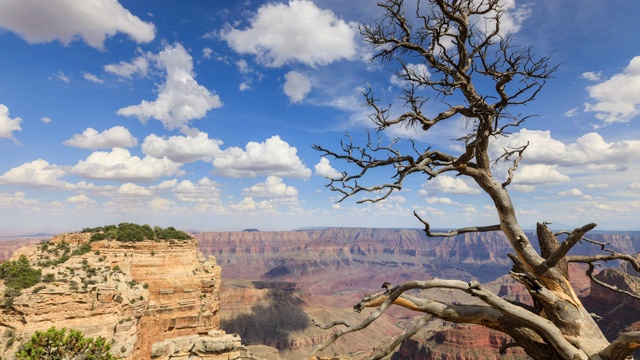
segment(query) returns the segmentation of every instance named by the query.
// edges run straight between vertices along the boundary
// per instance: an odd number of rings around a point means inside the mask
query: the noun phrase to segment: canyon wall
[[[89,243],[90,233],[75,233],[56,236],[49,243],[19,248],[12,256],[13,260],[25,255],[34,267],[42,269],[42,282],[22,292],[0,308],[0,334],[10,334],[12,340],[0,343],[0,354],[7,359],[37,330],[43,331],[52,326],[77,329],[90,337],[104,336],[112,345],[111,353],[125,359],[187,359],[236,359],[244,351],[237,336],[227,335],[219,329],[219,292],[221,277],[221,269],[212,257],[206,259],[197,249],[197,242],[193,240],[122,242],[104,240]],[[72,254],[84,244],[89,244],[90,251],[76,255]],[[0,281],[0,291],[4,292],[4,283]]]

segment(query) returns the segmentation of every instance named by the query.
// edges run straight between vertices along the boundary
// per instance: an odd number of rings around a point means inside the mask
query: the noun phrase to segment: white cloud
[[[296,71],[289,71],[285,76],[284,92],[287,96],[291,103],[297,103],[303,100],[308,94],[312,88],[311,80],[303,74]]]
[[[449,198],[443,197],[434,197],[432,198],[427,198],[426,201],[429,204],[439,204],[454,205],[458,204]]]
[[[138,197],[144,197],[153,195],[152,191],[144,187],[131,183],[124,183],[118,187],[116,193],[119,195]]]
[[[565,166],[582,166],[589,170],[618,170],[623,169],[624,165],[640,159],[640,140],[626,140],[607,143],[600,134],[593,132],[581,136],[573,143],[567,145],[551,137],[550,131],[543,131],[522,129],[506,138],[500,138],[492,143],[491,153],[493,158],[501,155],[503,147],[514,148],[525,145],[528,140],[529,144],[524,153],[524,163],[558,164]]]
[[[117,64],[109,64],[104,66],[105,71],[121,77],[130,78],[134,75],[139,74],[142,76],[146,76],[148,72],[149,68],[149,61],[147,57],[153,58],[152,54],[144,54],[146,55],[139,56],[135,58],[130,62],[121,61]]]
[[[46,124],[51,123],[52,121],[52,119],[48,117],[45,116],[40,119],[40,121]]]
[[[71,189],[74,185],[59,179],[66,175],[65,171],[56,165],[49,164],[46,160],[38,159],[13,168],[9,170],[0,176],[0,184],[9,184],[22,185],[36,188],[51,189]]]
[[[594,81],[600,81],[602,76],[602,72],[596,72],[590,71],[592,72],[586,72],[582,74],[581,75],[580,77],[587,80]]]
[[[225,150],[218,156],[214,159],[213,164],[217,172],[225,176],[236,177],[276,176],[283,177],[308,178],[311,174],[311,170],[307,168],[297,155],[297,149],[281,139],[277,135],[267,139],[264,143],[250,142],[245,146],[245,150],[235,147],[231,147]]]
[[[461,194],[480,194],[480,189],[470,187],[463,179],[444,175],[440,175],[429,181],[429,183],[433,186],[439,191],[446,193]]]
[[[81,134],[74,134],[72,138],[63,142],[64,145],[80,148],[89,149],[100,149],[121,147],[122,148],[132,147],[137,145],[137,139],[133,137],[129,130],[121,126],[116,126],[99,133],[96,129],[88,128]]]
[[[332,11],[319,9],[313,2],[306,0],[291,0],[288,4],[276,3],[268,3],[261,6],[250,20],[250,26],[243,30],[231,27],[226,28],[220,32],[221,38],[227,42],[232,49],[241,54],[252,54],[257,56],[258,61],[267,66],[278,67],[291,62],[300,62],[310,66],[325,65],[343,59],[351,60],[356,58],[356,27],[341,20]]]
[[[396,195],[395,196],[391,196],[387,198],[388,201],[393,203],[402,204],[406,203],[407,201],[407,200],[404,196]]]
[[[577,107],[575,108],[573,108],[565,112],[564,115],[568,117],[572,117],[577,116],[579,112],[579,108]]]
[[[169,199],[161,198],[154,198],[151,202],[150,200],[149,206],[155,211],[162,211],[167,210],[174,206],[175,202]]]
[[[69,197],[64,201],[66,202],[81,205],[92,205],[96,203],[96,201],[84,194],[80,194],[73,196]]]
[[[199,132],[194,136],[172,136],[168,138],[159,136],[152,134],[145,138],[141,146],[143,152],[147,155],[160,159],[164,157],[176,162],[185,163],[200,160],[210,161],[216,155],[220,153],[219,145],[223,144],[221,140],[213,139],[208,138],[208,134],[203,132]]]
[[[96,76],[96,75],[87,72],[83,72],[83,78],[89,81],[97,83],[104,83],[104,81]]]
[[[4,28],[16,33],[30,43],[44,43],[58,40],[67,45],[81,37],[86,43],[95,48],[102,49],[105,38],[112,36],[119,32],[127,34],[137,43],[148,42],[155,38],[155,29],[153,24],[144,22],[132,14],[117,1],[109,0],[78,1],[74,0],[59,0],[47,3],[45,7],[39,0],[22,0],[18,1],[0,1],[0,27]]]
[[[500,34],[505,35],[508,33],[515,33],[519,31],[523,22],[531,15],[532,11],[530,5],[517,5],[515,0],[505,0],[501,2],[504,11],[505,11],[500,20]],[[489,18],[493,14],[486,14],[484,18]]]
[[[238,212],[249,212],[261,210],[261,211],[274,212],[276,205],[272,202],[265,200],[259,202],[250,197],[246,197],[241,201],[237,203],[230,205],[230,208]]]
[[[319,163],[315,165],[315,174],[321,176],[331,179],[338,179],[342,178],[342,173],[341,173],[335,169],[330,165],[330,161],[326,158],[322,156]]]
[[[9,110],[7,106],[0,104],[0,138],[7,138],[15,140],[13,132],[16,131],[21,131],[22,129],[20,125],[22,119],[18,117],[12,119],[9,115]]]
[[[590,200],[593,198],[589,195],[585,194],[580,190],[576,188],[572,188],[572,189],[565,191],[560,192],[558,195],[561,197],[580,197],[584,199]]]
[[[205,177],[204,177],[196,183],[194,183],[189,180],[184,180],[176,185],[172,190],[177,200],[184,202],[205,204],[203,203],[216,204],[220,203],[221,194],[217,183]]]
[[[130,182],[147,181],[152,181],[164,176],[182,175],[183,171],[180,168],[181,164],[173,162],[167,158],[159,159],[147,156],[142,159],[136,156],[131,156],[128,150],[121,148],[115,148],[108,152],[95,152],[88,156],[86,160],[80,161],[72,167],[71,172],[82,177],[93,179],[105,179]]]
[[[593,103],[585,103],[585,111],[596,112],[596,118],[606,123],[627,122],[640,114],[640,56],[636,56],[630,62],[628,66],[624,69],[623,73],[617,74],[605,81],[595,85],[586,88]]]
[[[569,177],[561,173],[557,169],[557,165],[535,164],[533,165],[521,165],[513,178],[513,183],[519,185],[528,185],[532,186],[557,183],[569,181]]]
[[[223,106],[218,96],[196,82],[193,70],[192,58],[180,43],[169,45],[155,58],[158,66],[165,69],[167,73],[166,82],[160,86],[156,101],[143,100],[139,105],[134,105],[119,109],[117,113],[124,116],[134,116],[143,122],[153,118],[163,123],[164,127],[170,130],[179,129],[184,132],[189,132],[188,124],[192,120],[204,117],[209,110]]]
[[[70,76],[69,76],[63,72],[62,71],[58,71],[57,75],[56,73],[56,78],[68,84],[71,80]]]
[[[206,47],[202,49],[203,57],[203,58],[207,59],[211,59],[211,56],[213,52],[212,48]]]
[[[244,82],[242,82],[239,86],[239,90],[242,91],[250,90],[251,88],[250,82],[246,81]]]
[[[259,183],[247,188],[243,189],[244,193],[251,197],[266,198],[297,198],[299,192],[292,186],[285,185],[282,178],[275,176],[269,176],[263,183]]]
[[[16,192],[12,194],[10,193],[0,193],[0,209],[10,209],[15,211],[16,208],[26,208],[33,209],[32,207],[40,202],[36,201],[38,200],[27,199],[24,192]]]
[[[585,187],[588,189],[599,189],[608,188],[609,186],[609,184],[598,183],[594,183],[592,184],[587,184]]]
[[[626,187],[629,189],[638,192],[640,192],[640,181],[636,181],[631,183]]]
[[[236,66],[237,66],[240,73],[243,74],[247,74],[252,72],[252,70],[246,60],[242,59],[241,59],[237,61],[236,62]]]

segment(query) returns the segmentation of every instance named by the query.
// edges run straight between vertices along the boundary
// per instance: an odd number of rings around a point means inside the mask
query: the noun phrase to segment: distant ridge
[[[37,233],[33,234],[25,234],[5,235],[0,235],[0,238],[4,239],[5,238],[33,238],[48,237],[52,237],[57,234],[47,233]]]

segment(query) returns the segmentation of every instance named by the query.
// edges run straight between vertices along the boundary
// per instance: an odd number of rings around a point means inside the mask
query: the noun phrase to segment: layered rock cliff
[[[37,330],[45,330],[52,326],[76,329],[91,337],[101,336],[111,342],[113,354],[125,359],[179,359],[237,359],[244,350],[237,336],[229,336],[219,330],[219,291],[222,271],[213,258],[206,259],[197,249],[197,243],[194,239],[186,240],[123,242],[104,240],[89,243],[90,233],[76,233],[57,236],[47,243],[21,248],[13,254],[12,259],[18,259],[22,254],[28,258],[32,266],[42,269],[42,282],[21,292],[0,308],[0,333],[9,334],[12,340],[0,343],[0,355],[10,359],[20,344],[26,341]],[[0,291],[4,293],[4,283],[0,280]]]

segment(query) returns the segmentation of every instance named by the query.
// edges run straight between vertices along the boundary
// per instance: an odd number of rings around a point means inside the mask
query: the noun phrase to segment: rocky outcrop
[[[161,360],[178,359],[191,360],[199,359],[208,360],[252,359],[252,357],[246,348],[242,346],[240,337],[236,334],[227,334],[222,331],[211,330],[206,336],[192,335],[172,338],[159,342],[153,344],[150,359]]]
[[[219,328],[219,292],[222,270],[211,256],[208,260],[197,250],[196,240],[143,241],[126,243],[106,240],[88,243],[91,234],[75,233],[56,236],[48,243],[19,249],[12,255],[13,260],[24,254],[32,265],[42,269],[43,282],[24,290],[8,304],[0,308],[0,333],[10,333],[14,341],[0,344],[0,355],[9,359],[20,344],[25,341],[37,330],[45,330],[52,326],[76,329],[91,337],[104,336],[112,345],[112,353],[124,359],[150,359],[154,348],[167,348],[157,344],[165,344],[173,339],[183,339],[179,344],[190,343],[192,355],[189,359],[234,359],[231,349],[240,348],[239,339],[225,335]],[[180,358],[183,348],[174,346],[175,352],[156,356],[158,358]],[[0,291],[4,292],[4,285],[0,280]]]

